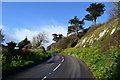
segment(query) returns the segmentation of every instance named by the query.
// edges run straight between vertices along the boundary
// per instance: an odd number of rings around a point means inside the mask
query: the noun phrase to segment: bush
[[[16,50],[15,52],[16,54],[9,56],[11,55],[7,56],[11,58],[10,61],[10,63],[6,63],[6,59],[7,59],[5,55],[2,57],[2,68],[3,76],[7,75],[13,73],[11,74],[18,72],[18,71],[26,68],[31,67],[35,65],[48,59],[50,56],[48,53],[42,53],[42,52],[38,50],[34,51],[30,51],[26,50],[22,51],[17,50],[19,51]]]

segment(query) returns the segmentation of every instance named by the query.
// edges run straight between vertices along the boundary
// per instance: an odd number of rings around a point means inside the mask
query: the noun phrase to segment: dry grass
[[[56,50],[60,49],[61,50],[68,48],[75,47],[75,46],[77,43],[78,39],[76,34],[72,34],[67,37],[65,37],[57,42],[50,45],[50,47],[49,45],[47,49],[50,50]],[[79,38],[83,37],[87,31],[89,29],[86,29],[81,32],[79,32]]]
[[[89,28],[86,34],[88,34],[99,28],[105,24],[106,23],[101,23],[97,24],[92,24]]]

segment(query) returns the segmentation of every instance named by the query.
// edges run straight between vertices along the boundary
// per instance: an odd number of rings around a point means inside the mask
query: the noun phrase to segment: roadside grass
[[[90,69],[96,79],[101,78],[119,78],[120,70],[119,65],[120,67],[120,46],[118,47],[110,47],[112,48],[108,51],[103,51],[105,52],[98,50],[99,49],[95,47],[89,48],[76,48],[78,49],[72,48],[66,49],[62,52],[61,53],[61,54],[65,54],[69,55],[82,59],[87,65]]]
[[[22,70],[33,66],[48,59],[49,57],[50,59],[50,54],[41,52],[40,50],[34,50],[36,51],[30,50],[32,51],[27,51],[23,52],[25,51],[21,51],[17,53],[15,54],[17,55],[12,55],[10,56],[9,54],[10,59],[9,57],[10,62],[8,64],[6,61],[6,56],[3,56],[2,59],[2,70],[3,76],[6,75],[17,73],[17,72]]]
[[[48,50],[47,53],[52,54],[57,54],[61,52],[61,50]]]

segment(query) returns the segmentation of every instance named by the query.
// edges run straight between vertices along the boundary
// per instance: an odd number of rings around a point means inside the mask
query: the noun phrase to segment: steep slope
[[[74,48],[68,48],[61,52],[61,54],[65,54],[69,55],[82,59],[87,65],[90,69],[91,71],[97,79],[100,78],[100,79],[103,78],[117,78],[115,79],[119,78],[120,70],[120,39],[120,28],[119,21],[120,23],[120,18],[117,18],[105,24],[98,28],[93,30],[93,31],[88,33],[79,40],[77,44]]]
[[[105,24],[94,31],[90,33],[85,35],[85,36],[80,39],[75,47],[75,48],[79,48],[92,47],[98,47],[103,50],[106,50],[110,48],[110,46],[113,46],[120,45],[119,42],[120,44],[120,25],[119,27],[120,18],[116,18],[118,19],[115,19],[109,23],[107,24]]]

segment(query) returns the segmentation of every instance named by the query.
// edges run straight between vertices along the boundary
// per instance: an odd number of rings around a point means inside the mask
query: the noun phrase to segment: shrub
[[[50,56],[48,53],[42,53],[42,52],[38,50],[32,51],[26,50],[22,51],[24,50],[16,50],[15,53],[17,54],[11,55],[11,58],[9,54],[9,56],[11,59],[10,58],[10,63],[6,63],[6,59],[7,59],[5,55],[2,57],[2,69],[3,75],[5,78],[5,75],[11,74],[12,72],[12,74],[17,72],[26,68],[31,67],[35,65],[48,59]]]

